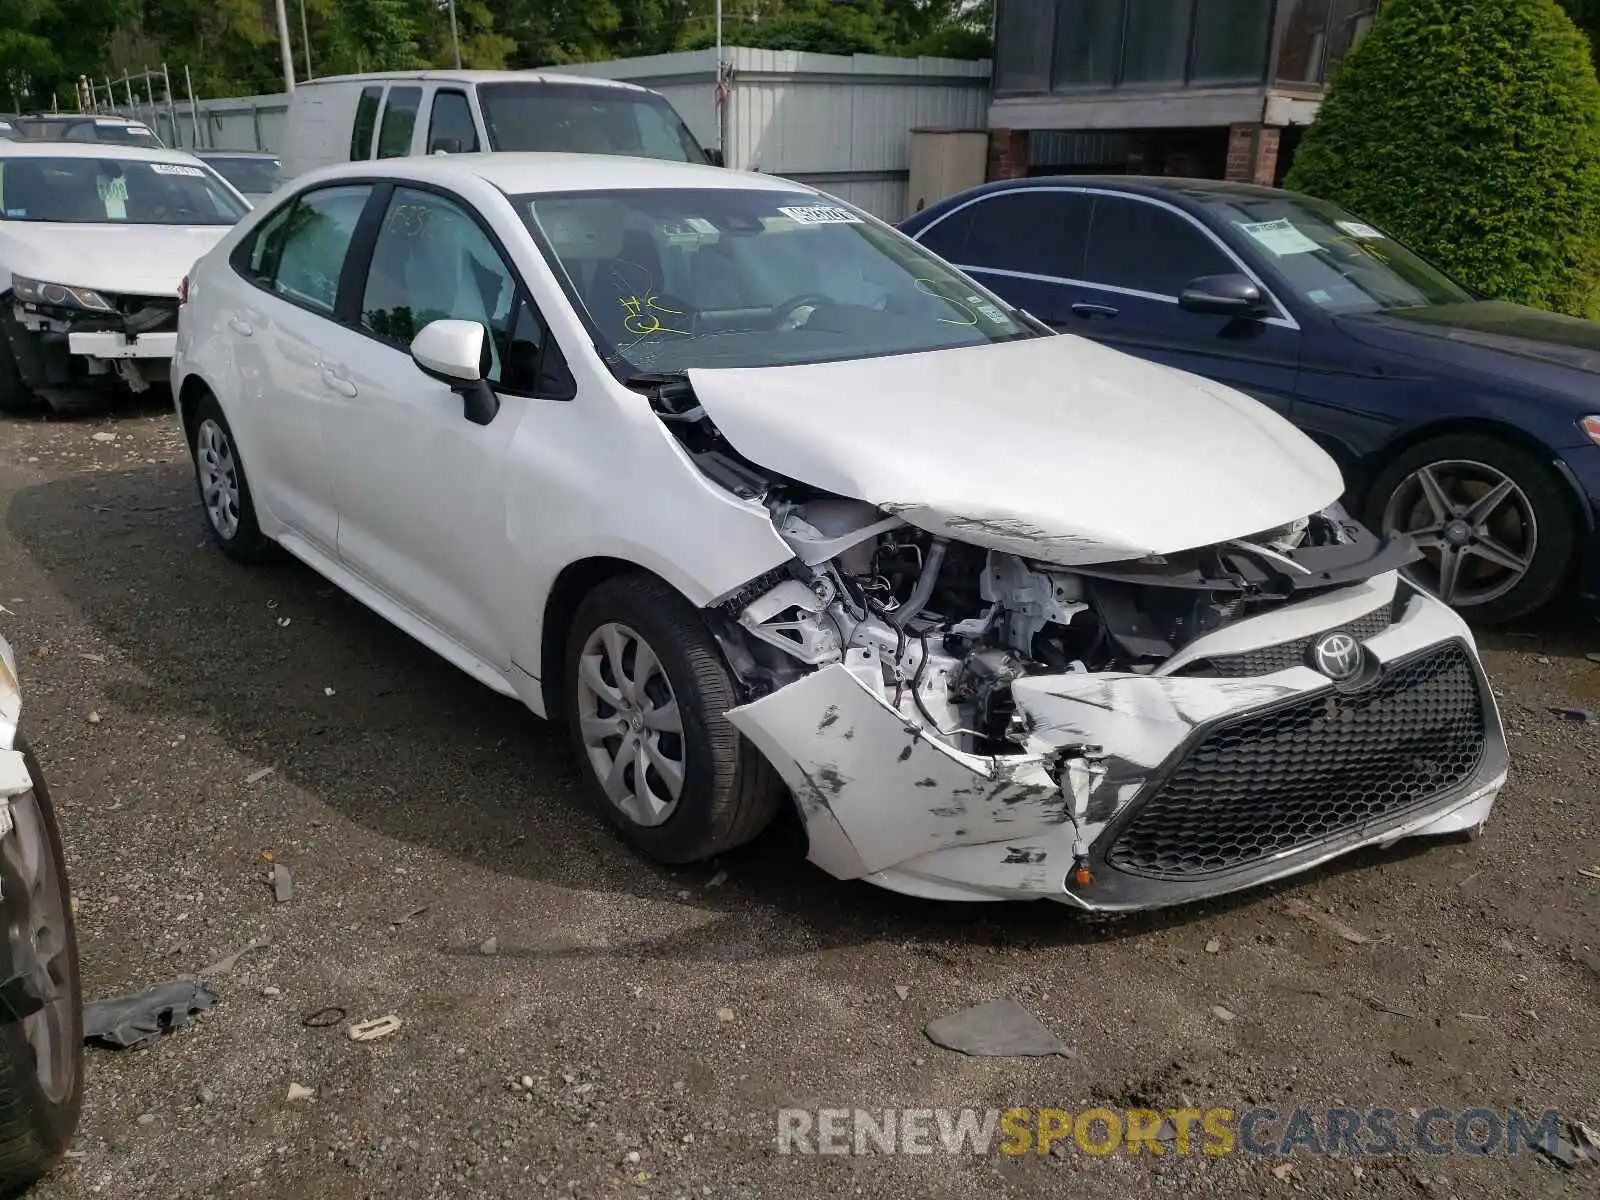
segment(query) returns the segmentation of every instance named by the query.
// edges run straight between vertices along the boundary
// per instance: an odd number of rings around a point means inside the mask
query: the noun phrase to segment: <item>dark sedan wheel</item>
[[[1380,530],[1409,532],[1421,547],[1424,558],[1407,571],[1413,579],[1470,618],[1496,623],[1523,615],[1548,603],[1565,583],[1575,551],[1576,527],[1565,487],[1548,463],[1524,448],[1486,434],[1466,433],[1442,436],[1417,445],[1396,458],[1377,478],[1368,500],[1369,523]]]

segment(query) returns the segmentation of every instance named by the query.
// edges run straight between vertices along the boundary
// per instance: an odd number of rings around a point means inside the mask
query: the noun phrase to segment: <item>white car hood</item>
[[[0,222],[0,268],[11,274],[114,294],[157,296],[176,295],[178,285],[195,261],[219,242],[232,228],[226,225],[186,226],[19,222]]]
[[[928,353],[799,366],[691,370],[688,376],[700,404],[732,446],[757,465],[818,488],[881,506],[920,528],[958,540],[1066,565],[1108,562],[1191,549],[1276,528],[1333,504],[1344,490],[1338,467],[1322,449],[1267,407],[1222,385],[1065,335]]]

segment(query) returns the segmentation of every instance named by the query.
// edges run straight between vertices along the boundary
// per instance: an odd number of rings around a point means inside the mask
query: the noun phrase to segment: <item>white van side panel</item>
[[[358,101],[365,81],[311,81],[297,86],[290,101],[284,152],[282,157],[284,178],[286,182],[314,169],[348,161],[350,141]]]

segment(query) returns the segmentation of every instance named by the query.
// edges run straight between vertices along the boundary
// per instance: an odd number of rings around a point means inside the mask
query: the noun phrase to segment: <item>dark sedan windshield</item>
[[[763,189],[658,189],[523,196],[514,201],[530,226],[538,231],[601,340],[610,366],[620,375],[679,372],[694,367],[749,367],[912,353],[1032,336],[1030,329],[994,297],[899,236],[814,193],[788,193]]]
[[[618,87],[561,83],[515,82],[479,85],[478,93],[490,146],[495,151],[563,152],[624,155],[704,164],[706,156],[673,108],[657,94]]]
[[[0,158],[0,217],[8,221],[175,225],[232,225],[249,210],[209,170],[196,164],[76,157],[27,157]]]
[[[280,162],[277,158],[208,156],[203,160],[239,191],[247,195],[267,195],[276,191],[279,185]]]
[[[1473,297],[1434,267],[1375,228],[1330,203],[1288,193],[1262,198],[1221,194],[1207,197],[1204,204],[1214,217],[1229,224],[1253,248],[1279,283],[1311,304],[1331,313],[1367,312],[1458,303]]]

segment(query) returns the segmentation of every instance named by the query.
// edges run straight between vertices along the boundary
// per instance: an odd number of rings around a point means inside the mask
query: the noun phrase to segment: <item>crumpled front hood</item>
[[[11,274],[109,293],[150,296],[176,296],[179,283],[197,260],[219,242],[231,229],[230,225],[186,226],[81,224],[33,222],[5,222],[0,225],[0,262]]]
[[[1234,390],[1069,335],[927,353],[800,366],[691,370],[688,376],[701,406],[733,447],[757,465],[818,488],[881,506],[917,526],[961,541],[1067,565],[1108,562],[1199,547],[1281,526],[1332,504],[1344,490],[1338,467],[1324,451],[1272,411]]]

